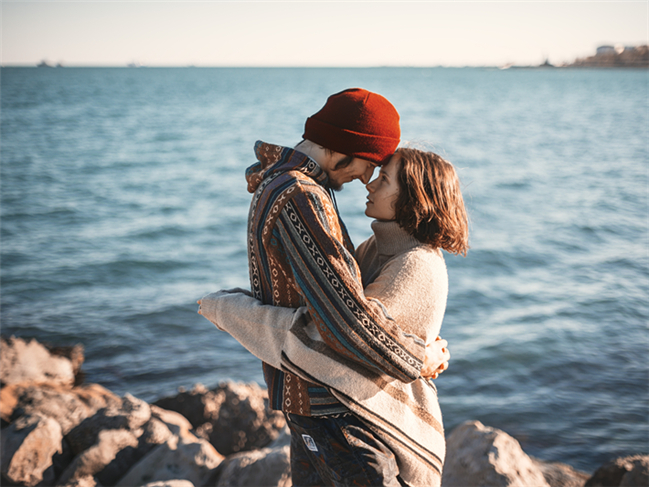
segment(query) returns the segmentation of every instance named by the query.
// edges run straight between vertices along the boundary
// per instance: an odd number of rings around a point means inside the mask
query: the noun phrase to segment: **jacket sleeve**
[[[308,314],[305,307],[295,308],[278,307],[263,304],[253,297],[234,290],[230,291],[221,291],[204,296],[201,300],[199,312],[219,329],[228,333],[260,360],[278,369],[282,369],[282,355],[289,330],[300,320],[308,321]]]
[[[324,342],[335,351],[350,359],[374,370],[405,382],[411,382],[419,377],[425,353],[425,342],[418,337],[404,332],[397,322],[391,318],[382,303],[375,299],[367,299],[364,294],[359,270],[354,259],[337,236],[341,235],[338,218],[328,197],[324,191],[301,189],[284,206],[275,224],[274,231],[291,266],[299,290]]]

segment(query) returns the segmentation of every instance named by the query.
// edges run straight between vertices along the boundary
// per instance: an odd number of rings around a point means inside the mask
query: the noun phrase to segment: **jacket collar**
[[[409,234],[394,221],[384,221],[374,220],[371,225],[375,238],[378,253],[381,258],[386,260],[394,256],[408,251],[416,247],[425,245]]]
[[[254,150],[258,161],[246,169],[246,179],[248,183],[248,191],[254,193],[261,182],[266,178],[290,171],[297,171],[301,172],[321,185],[326,186],[328,179],[326,172],[311,158],[300,152],[292,148],[284,147],[266,143],[261,141],[256,141]]]

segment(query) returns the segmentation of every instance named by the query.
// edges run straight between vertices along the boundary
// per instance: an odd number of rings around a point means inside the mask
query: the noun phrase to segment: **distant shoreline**
[[[644,69],[649,68],[649,63],[638,65],[614,65],[592,64],[548,65],[521,65],[489,66],[361,66],[357,67],[345,66],[233,66],[148,66],[134,67],[114,65],[104,66],[79,65],[49,66],[50,69],[42,68],[35,65],[0,65],[0,69],[30,69],[51,71],[57,69],[120,69],[129,70],[142,69],[146,70],[165,69],[224,69],[233,70],[273,69],[280,70],[288,69],[303,70],[356,70],[363,69],[367,70],[380,69],[410,69],[414,70],[433,69],[476,69],[497,70],[520,69],[544,69],[557,70],[577,68],[612,69]]]

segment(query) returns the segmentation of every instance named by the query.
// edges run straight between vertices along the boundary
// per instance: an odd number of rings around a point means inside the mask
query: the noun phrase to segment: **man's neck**
[[[325,149],[321,146],[309,140],[304,139],[299,143],[295,147],[296,150],[306,155],[312,159],[322,167],[325,159],[326,153]]]

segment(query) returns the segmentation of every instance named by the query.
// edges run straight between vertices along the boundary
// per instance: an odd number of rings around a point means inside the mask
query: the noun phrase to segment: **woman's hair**
[[[468,241],[468,221],[458,177],[452,164],[433,152],[426,152],[409,148],[400,148],[397,153],[400,157],[400,166],[397,178],[400,190],[395,205],[395,220],[402,228],[421,242],[443,249],[451,253],[466,255],[469,248]]]

